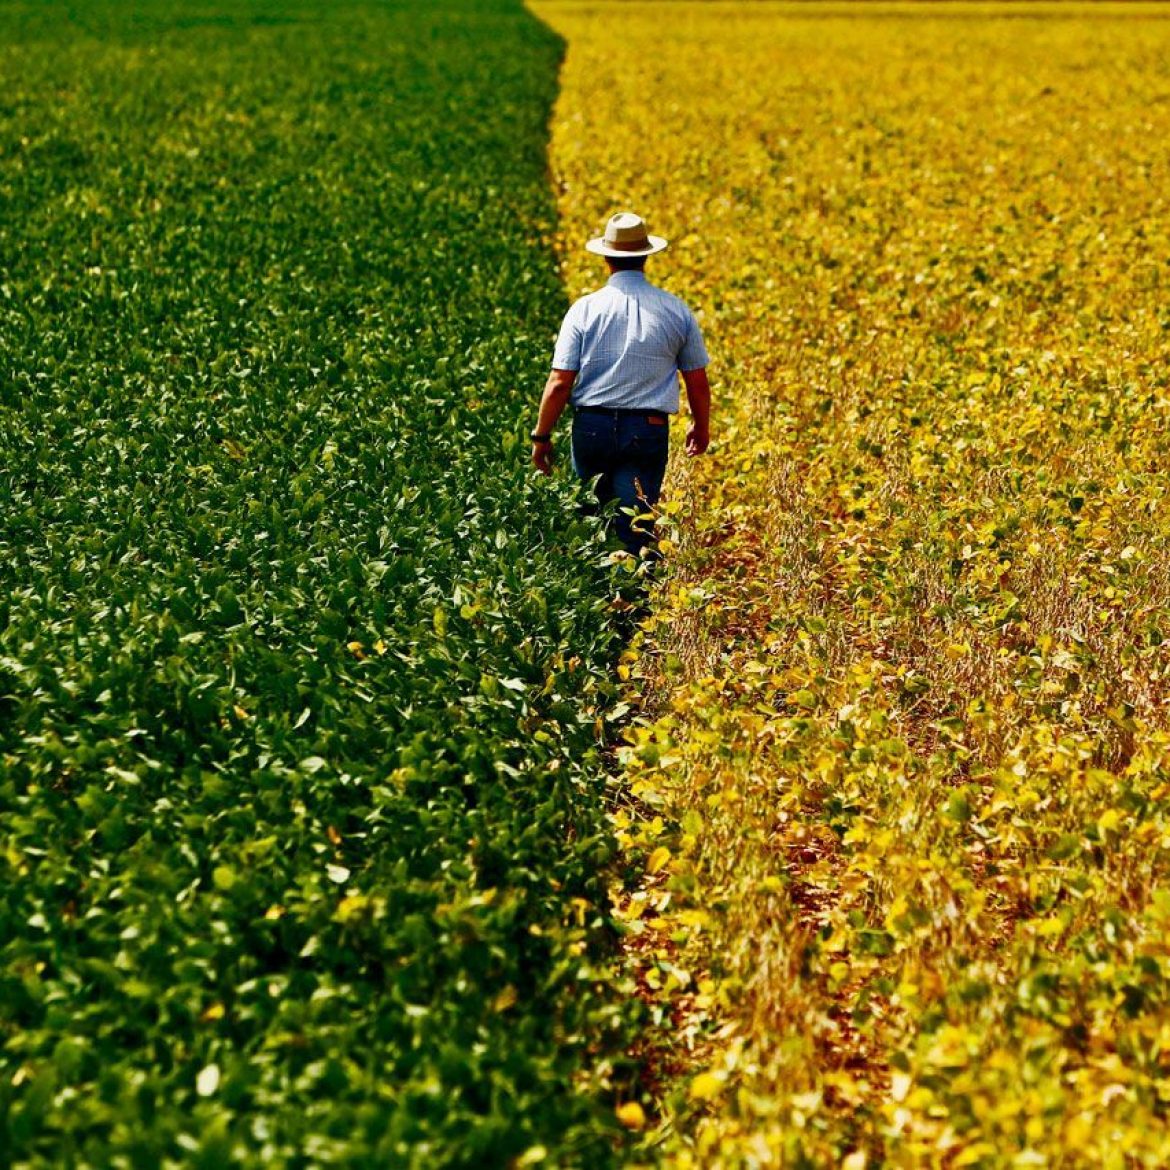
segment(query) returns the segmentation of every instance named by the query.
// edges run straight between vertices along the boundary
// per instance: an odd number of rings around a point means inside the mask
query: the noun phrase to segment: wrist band
[[[540,434],[535,432],[530,435],[531,440],[535,443],[546,443],[551,442],[551,433]]]

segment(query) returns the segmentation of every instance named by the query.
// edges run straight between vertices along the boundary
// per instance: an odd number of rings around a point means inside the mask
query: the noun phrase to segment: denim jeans
[[[572,462],[576,474],[583,479],[596,479],[595,492],[600,505],[617,499],[618,509],[615,519],[616,534],[626,548],[636,556],[653,538],[652,521],[634,521],[626,509],[632,509],[635,515],[646,512],[659,499],[668,456],[669,428],[667,415],[653,412],[612,415],[579,410],[574,413],[572,428]]]

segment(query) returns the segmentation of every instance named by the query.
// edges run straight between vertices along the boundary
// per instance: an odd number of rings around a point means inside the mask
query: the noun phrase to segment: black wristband
[[[530,435],[531,440],[535,443],[547,443],[551,442],[551,433],[540,434],[535,432]]]

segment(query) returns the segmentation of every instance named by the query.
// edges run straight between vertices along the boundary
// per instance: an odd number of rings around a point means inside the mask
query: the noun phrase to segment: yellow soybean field
[[[673,463],[665,505],[669,562],[656,605],[620,668],[639,713],[621,758],[629,802],[615,817],[636,881],[614,892],[632,970],[661,1027],[646,1101],[646,1157],[685,1166],[1164,1166],[1170,1161],[1170,726],[1166,706],[1170,651],[1170,228],[1170,8],[1142,7],[541,2],[533,9],[568,41],[552,144],[565,280],[574,296],[601,283],[596,261],[579,248],[616,209],[635,209],[673,243],[649,274],[701,311],[716,394],[711,455]]]

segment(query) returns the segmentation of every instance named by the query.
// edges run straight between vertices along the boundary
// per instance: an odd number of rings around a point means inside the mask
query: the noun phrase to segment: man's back
[[[611,406],[676,413],[679,406],[678,371],[704,367],[708,360],[698,325],[689,308],[678,298],[650,283],[640,270],[616,271],[604,287],[579,299],[566,315],[553,360],[554,368],[579,372],[571,400],[574,406]]]

